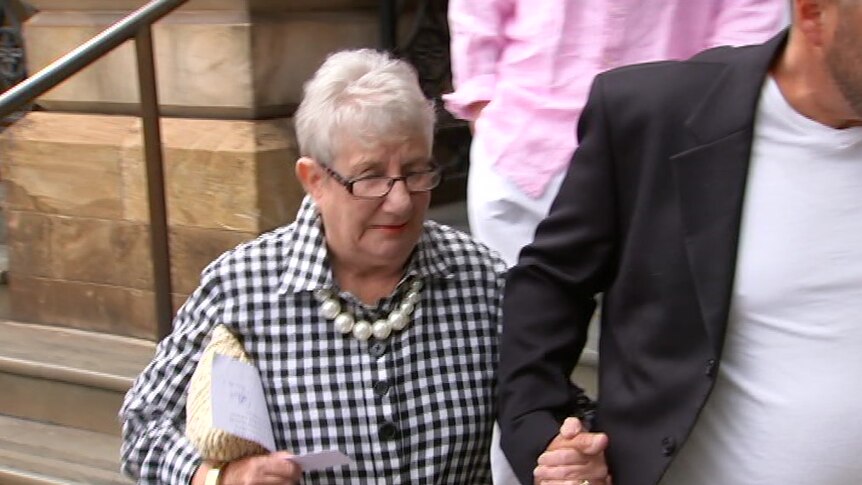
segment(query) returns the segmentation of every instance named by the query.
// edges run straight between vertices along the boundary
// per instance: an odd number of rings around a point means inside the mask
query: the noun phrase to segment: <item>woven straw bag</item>
[[[251,363],[241,343],[224,325],[218,325],[211,331],[211,337],[191,378],[186,406],[186,435],[196,447],[204,460],[215,462],[227,462],[248,456],[266,453],[266,449],[254,442],[227,433],[213,427],[213,412],[211,394],[212,371],[214,354],[220,354],[247,363]]]

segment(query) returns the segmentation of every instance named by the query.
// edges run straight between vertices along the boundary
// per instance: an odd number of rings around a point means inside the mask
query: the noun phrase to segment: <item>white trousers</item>
[[[484,154],[481,138],[474,138],[470,152],[470,163],[467,187],[467,205],[469,226],[473,237],[495,250],[501,255],[508,267],[514,266],[517,261],[521,248],[532,241],[538,223],[546,216],[564,177],[565,171],[554,177],[545,193],[540,198],[535,199],[525,194],[513,183],[496,172],[491,163]]]
[[[564,173],[557,175],[541,198],[534,199],[526,195],[514,184],[493,170],[492,165],[483,152],[481,139],[475,138],[471,146],[467,194],[468,220],[473,237],[500,253],[509,268],[516,263],[521,248],[532,241],[536,227],[546,215],[559,189]],[[500,433],[499,426],[495,424],[493,432],[490,454],[493,485],[521,485],[514,473],[500,446]]]
[[[492,481],[493,485],[521,485],[516,476],[502,450],[500,444],[500,431],[499,426],[495,423],[492,436],[492,440],[490,452],[490,458],[492,474]]]

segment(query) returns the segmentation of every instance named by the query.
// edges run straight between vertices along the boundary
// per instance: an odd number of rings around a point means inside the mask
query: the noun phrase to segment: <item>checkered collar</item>
[[[284,235],[286,244],[279,294],[294,293],[335,287],[334,280],[329,262],[320,215],[316,205],[310,196],[305,195],[294,222],[289,227],[293,229]],[[437,236],[441,227],[434,222],[426,221],[418,244],[410,259],[404,278],[416,276],[424,281],[441,278],[450,278],[454,276],[453,254],[443,245],[443,239]]]

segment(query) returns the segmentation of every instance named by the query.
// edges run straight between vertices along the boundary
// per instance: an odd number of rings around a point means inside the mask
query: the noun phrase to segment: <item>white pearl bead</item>
[[[415,278],[410,281],[410,289],[405,295],[400,305],[385,318],[376,321],[372,324],[367,321],[356,321],[354,316],[350,312],[342,311],[342,305],[331,289],[323,288],[314,291],[314,297],[320,301],[320,314],[327,319],[333,320],[334,328],[345,335],[351,334],[359,340],[364,341],[368,340],[373,336],[379,339],[384,339],[390,336],[393,331],[400,331],[407,327],[411,320],[411,315],[421,299],[420,290],[424,287],[423,282]]]
[[[388,320],[393,330],[399,331],[404,329],[407,326],[408,320],[407,316],[400,311],[397,310],[392,312],[389,316]]]
[[[409,315],[413,312],[414,308],[413,304],[409,302],[403,302],[401,306],[400,311],[405,315]]]
[[[343,334],[347,334],[351,332],[353,328],[354,324],[354,320],[352,316],[348,313],[341,313],[334,319],[334,324],[337,330]]]
[[[371,337],[372,333],[372,327],[368,322],[363,320],[356,323],[353,328],[353,336],[361,341],[366,341]]]
[[[373,334],[376,338],[381,340],[386,338],[390,335],[392,331],[392,327],[387,320],[380,319],[376,321],[373,325]]]
[[[325,318],[329,319],[333,319],[340,314],[341,308],[339,302],[333,299],[327,299],[321,306],[321,313]]]

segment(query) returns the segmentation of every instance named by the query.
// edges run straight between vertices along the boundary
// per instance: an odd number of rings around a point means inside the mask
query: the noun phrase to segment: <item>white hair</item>
[[[332,163],[346,141],[359,143],[364,147],[375,147],[421,137],[431,149],[433,138],[435,115],[433,103],[426,99],[419,86],[416,72],[407,62],[393,58],[388,54],[367,49],[336,52],[330,55],[304,87],[303,99],[295,115],[296,134],[301,155],[311,157],[322,163]]]

